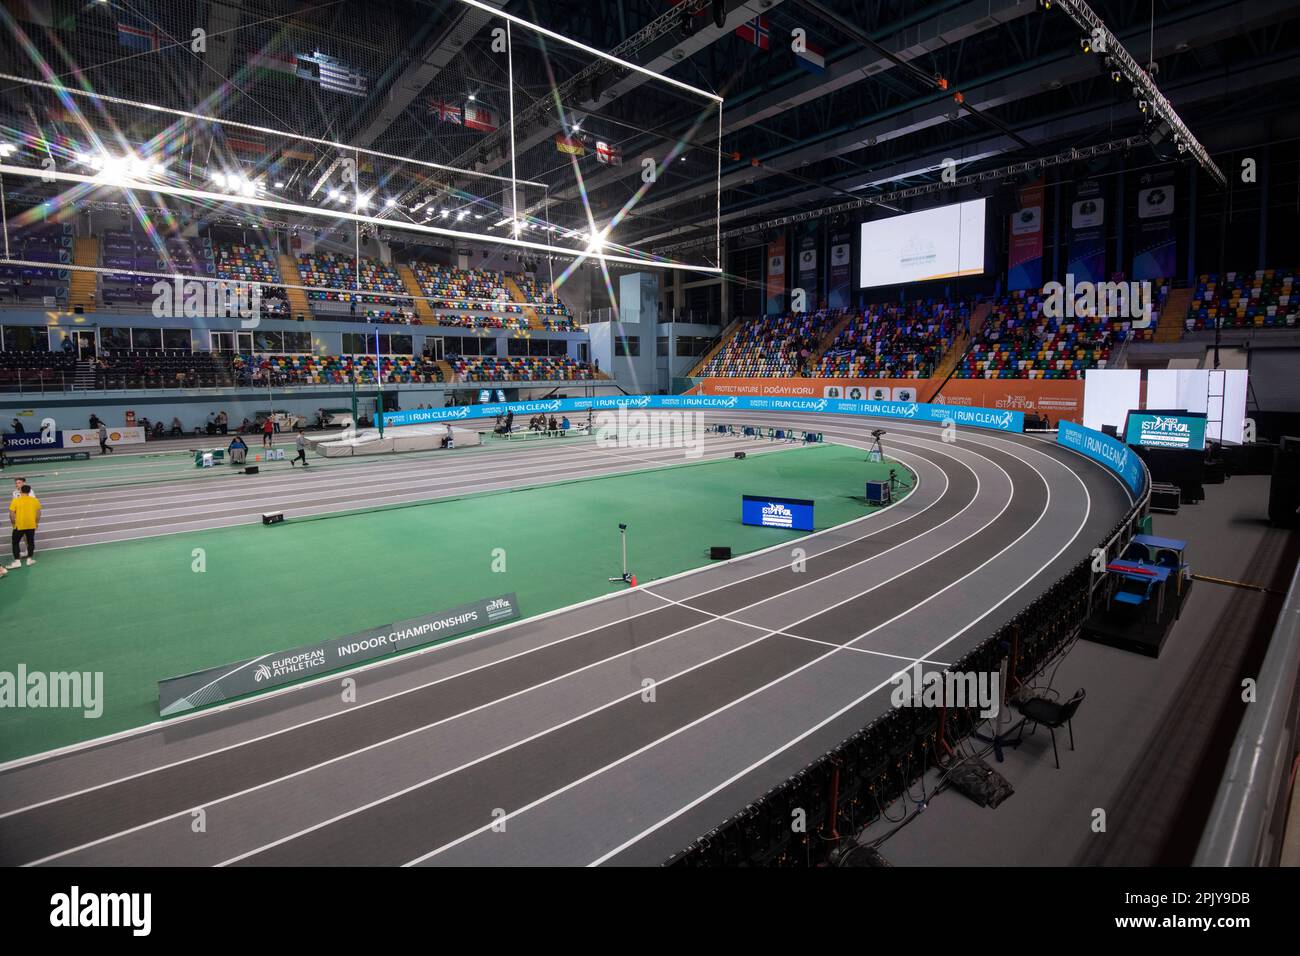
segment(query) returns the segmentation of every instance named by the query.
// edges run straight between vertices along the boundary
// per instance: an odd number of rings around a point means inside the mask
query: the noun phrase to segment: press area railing
[[[780,866],[859,865],[857,833],[884,815],[885,808],[913,787],[929,768],[961,758],[954,745],[974,734],[984,721],[977,706],[946,708],[903,707],[891,709],[664,862],[670,866]],[[961,673],[998,673],[1005,664],[1009,698],[1043,671],[1072,645],[1100,598],[1091,557],[1076,564],[1019,613],[947,669]],[[1149,507],[1150,477],[1143,463],[1142,492],[1100,545],[1108,555],[1120,554],[1140,529]]]
[[[1228,757],[1227,765],[1193,862],[1197,866],[1275,866],[1279,863],[1286,827],[1300,713],[1300,566],[1293,577],[1257,677],[1255,702],[1247,707]]]

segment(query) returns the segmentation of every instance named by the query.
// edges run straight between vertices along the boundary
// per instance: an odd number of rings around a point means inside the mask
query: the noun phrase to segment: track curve
[[[1096,545],[1129,509],[1127,490],[1105,469],[1044,439],[962,430],[948,443],[937,426],[834,416],[719,412],[709,420],[814,427],[836,442],[866,448],[873,428],[884,427],[887,454],[903,461],[919,476],[915,491],[891,508],[798,541],[357,671],[358,704],[341,705],[335,676],[222,710],[210,711],[59,754],[0,768],[0,855],[3,863],[244,865],[657,864],[887,709],[889,678],[915,661],[952,662],[1007,620]],[[192,813],[202,807],[207,833],[192,833]],[[802,569],[792,560],[791,546],[804,550]]]

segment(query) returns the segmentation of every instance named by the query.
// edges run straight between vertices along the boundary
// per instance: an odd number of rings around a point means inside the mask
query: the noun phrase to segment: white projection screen
[[[893,217],[865,222],[861,226],[860,288],[869,288],[984,273],[985,233],[985,199],[981,198]]]
[[[1206,369],[1154,369],[1147,372],[1146,409],[1184,409],[1188,411],[1205,413],[1207,417],[1206,441],[1242,444],[1247,394],[1247,371],[1243,369],[1210,370]]]
[[[1122,369],[1090,369],[1085,372],[1083,426],[1095,430],[1101,430],[1103,425],[1111,425],[1122,431],[1129,411],[1140,408],[1141,371]]]

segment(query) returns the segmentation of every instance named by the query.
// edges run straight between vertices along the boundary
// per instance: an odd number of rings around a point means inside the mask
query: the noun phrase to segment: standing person
[[[20,497],[22,493],[22,487],[27,483],[27,479],[24,477],[19,477],[14,479],[14,486],[11,499],[16,499]]]
[[[8,570],[21,567],[20,552],[21,541],[25,536],[27,543],[27,566],[35,565],[35,533],[39,523],[41,506],[39,501],[32,493],[32,487],[28,484],[23,484],[19,497],[12,499],[9,508],[12,531],[11,537],[13,560],[8,566]]]
[[[268,416],[265,420],[262,427],[263,437],[263,447],[272,447],[273,443],[272,437],[274,430],[274,424],[271,417]]]
[[[304,467],[308,467],[308,463],[305,452],[306,448],[306,441],[303,429],[299,427],[295,440],[296,454],[295,458],[291,460],[291,466],[294,466],[299,461],[303,462]]]
[[[25,428],[22,422],[17,417],[12,420],[12,429],[15,434],[25,434]]]
[[[107,453],[113,453],[114,449],[108,444],[108,432],[105,424],[101,421],[98,429],[98,433],[101,456]]]

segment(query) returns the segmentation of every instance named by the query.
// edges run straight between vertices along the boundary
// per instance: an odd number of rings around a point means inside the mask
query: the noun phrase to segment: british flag
[[[461,108],[442,99],[430,100],[429,114],[441,121],[461,125],[462,121]]]
[[[151,25],[147,27],[141,27],[127,22],[116,22],[119,45],[142,52],[154,52],[162,49],[162,34]]]
[[[764,17],[760,16],[743,24],[735,30],[735,34],[746,42],[756,46],[763,50],[769,50],[771,41],[770,22]]]

